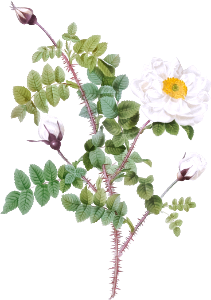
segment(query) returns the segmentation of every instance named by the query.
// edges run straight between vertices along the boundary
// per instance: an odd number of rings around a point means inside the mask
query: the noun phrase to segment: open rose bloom
[[[177,179],[180,181],[189,180],[195,180],[203,173],[207,166],[207,163],[205,159],[199,154],[195,152],[189,152],[187,155],[185,154],[183,158],[179,161],[179,171],[177,175]]]
[[[208,108],[208,102],[211,98],[208,94],[211,86],[211,82],[200,75],[196,68],[192,66],[184,70],[177,58],[168,63],[159,58],[153,58],[151,64],[152,65],[145,65],[142,74],[139,79],[135,79],[131,82],[130,86],[133,92],[140,100],[142,102],[141,109],[148,119],[154,122],[168,123],[174,120],[180,125],[184,126],[188,125],[192,126],[202,121],[204,115]]]

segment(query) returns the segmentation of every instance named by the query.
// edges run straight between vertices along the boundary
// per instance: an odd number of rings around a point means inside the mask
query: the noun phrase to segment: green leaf
[[[124,221],[123,223],[127,223],[129,226],[132,233],[133,233],[135,229],[130,219],[127,217]]]
[[[105,162],[105,155],[103,151],[99,148],[98,148],[93,151],[89,152],[89,158],[92,165],[97,168],[101,168],[102,166]]]
[[[83,168],[76,168],[76,177],[82,178],[80,177],[84,176],[86,176],[84,175],[88,172]]]
[[[118,102],[121,98],[122,94],[122,90],[119,90],[115,92],[115,97]]]
[[[93,71],[95,66],[96,66],[97,60],[98,59],[94,56],[92,55],[88,57],[87,62],[89,71],[92,72]]]
[[[77,26],[75,22],[72,22],[68,27],[68,33],[71,35],[75,35],[77,31]]]
[[[95,84],[91,83],[87,83],[82,85],[82,88],[85,93],[86,97],[88,101],[92,101],[96,99],[98,96],[98,88]],[[80,98],[83,99],[80,89],[79,91],[78,89],[77,93]]]
[[[173,199],[172,201],[172,205],[177,205],[177,199]]]
[[[136,163],[141,163],[143,161],[139,154],[138,153],[134,151],[130,156],[131,159]]]
[[[100,177],[99,176],[96,182],[97,191],[98,190],[102,189],[101,188],[102,178]]]
[[[103,86],[102,85],[98,91],[98,95],[99,99],[102,97],[106,96],[113,97],[115,96],[115,91],[112,86],[106,85]]]
[[[178,227],[177,227],[173,229],[173,234],[177,237],[179,237],[181,233],[181,229]]]
[[[58,58],[60,58],[62,54],[62,50],[59,48],[58,48],[55,53]]]
[[[182,197],[180,198],[178,203],[181,205],[185,204],[184,203],[184,198]]]
[[[137,111],[134,116],[131,117],[126,119],[119,119],[119,125],[125,130],[133,130],[133,126],[134,127],[137,125],[140,118],[140,113]],[[119,108],[119,105],[118,106]]]
[[[66,80],[66,84],[71,87],[77,89],[79,88],[77,84],[71,81]]]
[[[23,190],[20,195],[18,201],[18,207],[19,209],[22,214],[23,215],[27,213],[28,213],[31,208],[33,204],[34,198],[33,193],[31,189],[25,189],[27,190]]]
[[[173,223],[170,223],[169,228],[171,230],[173,230],[176,226],[175,222],[171,222]]]
[[[92,135],[92,142],[94,145],[94,146],[98,147],[102,147],[104,145],[105,141],[105,134],[103,132],[103,126],[101,126],[99,131],[96,134]]]
[[[60,40],[58,40],[57,44],[57,48],[61,49],[63,46],[63,42]]]
[[[150,183],[145,182],[145,181],[144,178],[143,179],[144,181],[141,181],[141,182],[137,187],[136,192],[140,198],[145,199],[143,200],[147,200],[151,198],[154,193],[153,185]],[[140,181],[142,179],[141,177],[139,180]]]
[[[124,201],[122,201],[117,208],[116,211],[118,214],[119,215],[124,217],[128,212],[128,208],[126,202]]]
[[[47,46],[46,49],[43,53],[42,58],[42,60],[45,62],[47,62],[50,56],[50,50]]]
[[[188,204],[184,204],[184,209],[187,213],[188,212],[190,207],[189,206]]]
[[[160,212],[162,208],[162,200],[159,196],[155,195],[153,195],[149,200],[145,200],[145,205],[146,209],[150,211],[152,213],[156,215],[158,215]]]
[[[75,214],[77,222],[81,222],[89,218],[91,213],[91,205],[87,205],[84,204],[80,205],[77,209]]]
[[[50,181],[54,181],[56,179],[57,175],[57,170],[55,164],[50,160],[48,160],[45,165],[44,169],[44,173],[43,173],[45,180]]]
[[[64,194],[66,195],[62,195],[61,202],[62,200],[62,205],[64,206],[66,210],[71,211],[76,211],[79,205],[80,207],[81,203],[79,199],[76,195],[72,194]]]
[[[84,145],[85,150],[88,152],[95,150],[97,148],[93,145],[92,140],[93,139],[90,139],[87,141],[86,142]]]
[[[108,118],[112,119],[117,117],[118,113],[118,111],[115,99],[113,97],[105,96],[103,97],[101,97],[100,100],[102,111],[105,117]]]
[[[36,51],[32,56],[32,63],[34,63],[38,62],[42,59],[43,53],[43,51]]]
[[[92,54],[96,56],[97,57],[101,56],[107,49],[107,44],[106,42],[102,42],[98,44],[96,48],[92,51]]]
[[[70,94],[68,86],[64,84],[60,84],[58,88],[59,97],[63,100],[64,100],[64,101],[68,99]]]
[[[107,208],[110,210],[116,211],[118,208],[120,201],[120,194],[114,194],[112,195],[107,199],[106,204]]]
[[[105,205],[106,201],[106,193],[104,189],[102,188],[98,188],[96,193],[94,194],[93,199],[94,204],[100,207],[103,207]]]
[[[124,177],[124,186],[134,186],[137,182],[138,184],[139,178],[139,177],[140,176],[136,175],[136,173],[132,171],[128,171],[126,175]]]
[[[183,222],[183,221],[179,219],[174,222],[176,226],[181,226]]]
[[[107,154],[118,155],[122,153],[127,148],[123,145],[119,146],[120,147],[115,147],[113,141],[111,140],[107,140],[105,144],[105,151]]]
[[[77,37],[79,36],[74,35],[73,37],[72,35],[70,40],[74,43],[78,42],[79,41],[81,40]]]
[[[195,208],[196,207],[196,203],[195,202],[191,202],[189,205],[190,208]]]
[[[30,177],[32,182],[36,185],[44,183],[45,179],[44,178],[43,170],[38,166],[34,164],[31,164],[29,168]]]
[[[190,204],[191,202],[191,197],[187,197],[185,200],[185,204]]]
[[[41,78],[39,73],[36,71],[31,69],[28,74],[27,79],[27,88],[32,92],[40,91],[42,88]]]
[[[109,77],[113,77],[115,74],[115,68],[112,66],[108,64],[101,59],[98,58],[98,66],[99,68],[105,76]]]
[[[86,39],[83,39],[75,43],[75,45],[73,47],[74,52],[78,54],[80,54],[84,52],[85,51],[84,46],[85,41],[86,43]]]
[[[34,124],[37,126],[39,126],[41,117],[41,115],[38,109],[33,113],[34,117]]]
[[[178,123],[174,120],[172,122],[168,123],[163,123],[165,124],[165,128],[168,133],[172,135],[177,135],[179,131],[179,127]]]
[[[194,135],[194,130],[192,126],[184,126],[180,125],[185,131],[187,134],[189,140],[191,141],[193,139]]]
[[[89,69],[87,69],[87,76],[89,80],[93,83],[97,85],[101,85],[103,77],[103,73],[102,72],[99,68],[95,66],[92,72],[89,71]],[[75,43],[74,47],[76,45]]]
[[[64,179],[65,177],[68,173],[68,172],[65,167],[65,165],[64,165],[60,166],[60,168],[58,170],[58,176],[60,179]]]
[[[55,79],[57,83],[62,83],[65,79],[65,74],[63,70],[60,66],[57,66],[55,69]]]
[[[46,88],[46,95],[47,99],[51,106],[56,107],[58,105],[60,98],[58,88],[56,85],[48,85]]]
[[[53,198],[57,198],[58,194],[59,194],[59,190],[60,186],[59,181],[55,180],[51,181],[48,183],[48,189],[50,193],[50,194]]]
[[[48,64],[46,64],[43,69],[42,76],[42,83],[46,85],[50,85],[55,82],[55,76],[53,68]]]
[[[106,210],[105,211],[102,217],[101,216],[102,225],[106,226],[106,225],[110,224],[113,220],[115,216],[115,212],[114,211]]]
[[[107,55],[104,59],[104,61],[116,68],[117,67],[118,67],[120,62],[120,58],[118,54],[111,54]]]
[[[59,188],[62,193],[66,192],[71,186],[71,184],[65,184],[65,179],[62,179],[59,184]]]
[[[1,214],[6,214],[11,211],[18,207],[18,201],[20,194],[21,193],[17,191],[13,191],[11,192],[7,195],[5,199],[5,203],[3,207],[3,212],[2,210]]]
[[[81,110],[79,114],[79,116],[89,119],[90,119],[90,114],[89,116],[88,110],[85,104],[84,106]],[[90,108],[92,111],[95,116],[97,113],[97,105],[91,101],[88,101]]]
[[[145,183],[151,183],[155,180],[154,179],[153,175],[149,175],[145,180]]]
[[[20,105],[16,106],[12,111],[11,114],[11,118],[15,118],[18,117],[19,121],[22,122],[26,115],[26,105]]]
[[[48,113],[49,109],[46,97],[46,92],[43,90],[38,91],[40,92],[35,93],[34,98],[34,103],[38,109],[42,111],[44,113]]]
[[[125,136],[122,132],[118,135],[115,135],[112,139],[112,141],[115,147],[119,147],[125,143]]]
[[[23,105],[27,103],[27,102],[31,100],[31,93],[27,88],[19,86],[14,86],[13,89],[13,93],[15,100],[18,104]]]
[[[87,170],[88,171],[93,168],[93,164],[92,166],[90,159],[89,158],[89,152],[86,152],[83,156],[83,161],[84,165]]]
[[[87,39],[84,44],[84,48],[85,52],[92,52],[97,46],[98,45],[101,38],[101,36],[99,35],[93,35]]]
[[[82,203],[88,205],[92,204],[93,202],[93,195],[91,191],[87,189],[87,186],[85,186],[82,190],[80,194],[79,193],[79,198],[81,202]]]
[[[113,82],[113,88],[117,91],[121,90],[125,90],[128,86],[129,85],[129,81],[128,77],[124,74],[125,75],[121,75],[117,76]]]
[[[82,178],[80,178],[76,177],[72,184],[74,188],[81,190],[82,190],[83,186],[84,186],[84,182],[83,182]]]
[[[90,219],[91,223],[94,223],[98,221],[103,215],[105,211],[105,208],[101,207],[93,207],[95,206],[91,207]]]
[[[64,33],[62,36],[63,39],[67,41],[70,41],[71,39],[71,35],[68,33]]]
[[[107,85],[112,86],[113,82],[114,81],[116,77],[114,76],[110,77],[106,76],[103,76],[102,85],[102,86]]]
[[[48,185],[46,184],[39,184],[41,185],[37,185],[35,189],[34,195],[37,201],[41,206],[41,207],[47,204],[50,199],[50,194],[48,189]]]
[[[121,128],[119,124],[113,119],[106,118],[102,123],[108,132],[113,135],[119,135],[121,132]]]
[[[76,176],[75,177],[75,173],[68,173],[65,178],[65,182],[66,184],[70,184],[74,182],[72,181],[74,181]]]
[[[36,113],[37,109],[36,105],[34,101],[31,100],[25,104],[26,110],[29,114],[33,114],[34,115]]]
[[[118,114],[120,119],[127,119],[135,115],[139,111],[140,105],[140,104],[136,103],[138,102],[127,100],[126,101],[122,101],[118,106]]]
[[[21,191],[24,190],[29,189],[31,185],[31,183],[28,176],[21,170],[16,169],[14,173],[14,177],[15,183],[16,188]]]
[[[116,229],[119,229],[122,225],[124,221],[124,218],[121,216],[115,216],[113,220],[113,224]]]
[[[126,130],[124,128],[123,132],[126,138],[126,139],[130,140],[135,138],[136,137],[140,130],[139,128],[135,126],[136,127],[130,128],[132,129]]]
[[[152,127],[153,133],[157,136],[159,136],[163,134],[165,130],[165,123],[158,122],[154,122],[152,123]]]
[[[50,45],[52,46],[49,46],[49,55],[51,59],[54,59],[56,54],[56,50],[54,45]]]

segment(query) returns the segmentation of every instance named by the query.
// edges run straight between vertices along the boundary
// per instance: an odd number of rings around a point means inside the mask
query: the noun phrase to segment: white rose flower
[[[61,146],[61,140],[63,139],[64,131],[64,126],[62,122],[56,118],[57,117],[46,115],[48,116],[44,118],[46,119],[42,119],[39,124],[38,131],[39,135],[42,140],[36,141],[32,140],[28,140],[28,141],[33,142],[38,142],[40,141],[45,143],[55,150],[59,150]]]
[[[192,126],[202,121],[204,115],[208,108],[208,102],[211,98],[208,94],[211,86],[211,82],[200,75],[196,68],[192,66],[184,70],[177,58],[168,63],[159,58],[153,58],[150,66],[145,64],[142,76],[138,79],[133,80],[130,85],[133,93],[140,99],[143,104],[140,108],[143,112],[151,121],[156,122],[168,123],[174,120],[180,125],[184,126],[188,125]]]
[[[199,154],[195,152],[191,152],[187,155],[185,154],[183,158],[179,162],[179,171],[177,174],[177,179],[180,181],[189,180],[195,180],[203,173],[207,166],[207,163],[205,159]]]

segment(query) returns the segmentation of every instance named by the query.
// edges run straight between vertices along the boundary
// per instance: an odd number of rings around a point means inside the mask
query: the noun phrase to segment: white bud
[[[184,157],[184,158],[179,161],[179,171],[177,176],[179,181],[180,180],[181,180],[183,177],[185,181],[186,177],[192,177],[187,179],[191,180],[195,180],[203,173],[207,166],[207,163],[205,159],[199,154],[195,152],[191,152]],[[181,174],[185,169],[189,169],[188,170],[185,174]]]
[[[59,151],[61,146],[61,140],[63,139],[64,131],[64,126],[62,122],[60,121],[55,117],[47,115],[47,117],[46,117],[40,121],[39,125],[38,130],[39,135],[42,140],[37,141],[33,140],[27,140],[30,142],[43,142],[48,145],[53,149]]]

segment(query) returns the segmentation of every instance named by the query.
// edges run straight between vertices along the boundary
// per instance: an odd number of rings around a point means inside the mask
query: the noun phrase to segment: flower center
[[[180,80],[177,78],[171,77],[173,78],[167,78],[167,79],[163,81],[163,92],[164,92],[173,98],[178,99],[180,98],[185,99],[185,97],[187,94],[187,87],[184,82],[185,81]]]

